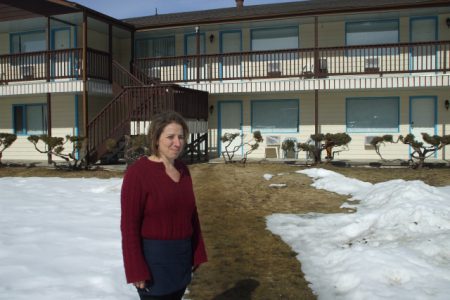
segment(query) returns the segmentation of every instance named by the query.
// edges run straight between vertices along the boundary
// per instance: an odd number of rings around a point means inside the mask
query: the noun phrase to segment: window
[[[197,35],[195,34],[189,34],[185,35],[185,55],[189,55],[188,56],[197,54]],[[206,34],[202,33],[199,35],[200,49],[200,54],[205,54],[205,35]]]
[[[47,133],[47,106],[44,104],[33,104],[29,105],[13,105],[13,116],[14,130],[15,134],[24,135],[30,135],[43,134]]]
[[[252,30],[252,34],[251,47],[252,51],[274,50],[289,49],[295,49],[299,47],[298,28],[294,27],[290,27],[288,28],[260,29],[256,29]]]
[[[399,128],[399,99],[396,97],[392,97],[388,98],[346,98],[346,122],[347,132],[360,132],[364,133],[373,132],[398,132]]]
[[[23,53],[27,52],[46,51],[46,40],[45,31],[37,31],[35,32],[30,32],[11,34],[11,53]]]
[[[259,130],[263,133],[271,133],[298,132],[299,116],[299,100],[253,100],[251,103],[251,123],[253,131]]]
[[[376,21],[354,22],[346,24],[346,43],[348,46],[361,45],[391,44],[399,42],[399,24],[398,20],[386,20],[384,21]],[[348,54],[352,56],[361,56],[368,55],[372,56],[383,55],[389,55],[398,54],[398,48],[393,48],[365,49],[364,50],[360,49],[350,50]]]
[[[163,37],[161,38],[155,38],[136,40],[136,54],[137,58],[154,57],[162,57],[175,56],[175,37]]]
[[[399,24],[398,20],[388,20],[384,21],[378,21],[356,22],[346,24],[346,37],[347,45],[357,45],[380,44],[398,43],[399,39]]]

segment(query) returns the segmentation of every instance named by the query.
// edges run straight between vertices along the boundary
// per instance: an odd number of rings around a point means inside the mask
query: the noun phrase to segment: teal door
[[[410,102],[411,111],[410,116],[410,133],[414,134],[416,141],[423,142],[422,133],[426,133],[432,136],[436,134],[436,97],[428,96],[417,96],[415,97],[411,97]],[[424,142],[425,145],[429,146],[430,145]]]
[[[74,68],[70,64],[75,60],[71,57],[73,53],[65,51],[55,51],[52,56],[51,72],[52,78],[62,78],[71,77]],[[70,28],[58,28],[58,29],[52,29],[51,50],[63,50],[71,48],[71,33]]]
[[[218,115],[218,148],[219,156],[221,156],[223,151],[225,151],[225,147],[229,143],[222,143],[221,138],[225,133],[237,133],[242,136],[242,102],[237,100],[235,101],[221,101],[217,104],[219,104]],[[240,145],[242,141],[242,137],[237,137],[228,147],[228,149],[232,149],[236,146]],[[242,148],[240,151],[236,152],[236,155],[242,155]]]
[[[411,49],[411,61],[410,63],[412,72],[426,72],[431,70],[435,70],[437,65],[436,56],[436,46],[432,45],[422,45],[420,46],[413,46]],[[410,31],[411,29],[410,40],[413,43],[437,41],[437,19],[434,17],[425,17],[423,18],[411,18],[410,25]]]
[[[229,32],[222,32],[220,35],[220,50],[222,54],[227,54],[221,59],[220,64],[220,71],[219,75],[220,79],[236,79],[242,76],[241,64],[242,66],[242,55],[238,52],[242,52],[242,44],[241,31],[231,31]],[[230,53],[238,53],[236,54],[228,54]]]
[[[204,58],[200,57],[200,59],[196,57],[197,53],[197,36],[195,33],[185,35],[185,53],[186,57],[184,63],[184,81],[195,81],[197,78],[198,67],[199,71],[200,81],[210,77],[207,76],[206,62]],[[205,54],[205,37],[204,33],[200,33],[200,55]]]

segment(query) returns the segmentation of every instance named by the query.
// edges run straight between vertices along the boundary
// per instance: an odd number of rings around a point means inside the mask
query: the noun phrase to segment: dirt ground
[[[201,266],[195,274],[188,298],[195,300],[235,300],[316,299],[302,273],[300,262],[295,258],[296,254],[279,238],[266,229],[266,216],[275,213],[291,213],[298,214],[312,212],[330,213],[342,211],[339,207],[347,198],[330,192],[315,189],[310,186],[312,181],[306,176],[294,172],[303,168],[285,164],[252,163],[244,167],[238,164],[231,165],[219,164],[199,164],[190,166],[205,241],[209,258],[209,262]],[[392,179],[421,180],[431,185],[440,186],[450,185],[450,169],[429,169],[417,170],[407,169],[343,168],[328,166],[327,168],[347,176],[375,183]],[[0,177],[11,176],[101,177],[99,178],[120,177],[123,173],[119,171],[94,171],[72,172],[38,168],[0,168]],[[269,183],[285,183],[288,187],[279,189],[269,188]],[[275,175],[270,181],[266,181],[263,176],[266,172]]]
[[[338,207],[345,201],[346,197],[325,191],[313,189],[310,185],[312,181],[306,176],[294,173],[302,167],[282,164],[248,164],[245,168],[239,165],[206,164],[190,166],[194,182],[198,207],[210,261],[200,268],[190,288],[192,299],[199,300],[293,299],[316,299],[304,278],[300,264],[291,250],[279,237],[274,235],[266,229],[265,217],[274,213],[291,213],[298,214],[312,212],[330,213],[343,211]],[[421,170],[399,169],[348,168],[327,167],[347,176],[375,183],[392,179],[403,178],[407,180],[419,179],[436,186],[450,185],[450,169],[425,169]],[[269,183],[285,183],[288,187],[280,189],[268,188]],[[281,174],[267,181],[262,177],[264,173]]]

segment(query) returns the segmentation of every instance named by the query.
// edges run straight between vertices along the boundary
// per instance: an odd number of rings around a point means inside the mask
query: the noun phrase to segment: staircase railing
[[[117,142],[125,135],[131,135],[131,124],[134,122],[139,125],[141,121],[149,122],[156,113],[168,110],[173,110],[178,112],[186,118],[207,120],[208,114],[208,93],[184,88],[171,84],[159,84],[147,85],[146,82],[155,82],[148,78],[146,80],[142,73],[142,79],[132,74],[117,62],[113,61],[112,71],[113,87],[115,97],[89,122],[87,130],[88,136],[88,144],[89,158],[91,162],[96,161],[109,151],[107,144],[109,139],[113,139]]]
[[[123,91],[118,95],[88,124],[88,135],[89,139],[88,144],[88,149],[91,161],[95,161],[108,151],[107,144],[108,139],[113,139],[116,141],[125,135],[130,135],[130,124],[134,121],[149,120],[155,113],[174,108],[174,98],[173,91],[165,86],[154,87],[144,86],[138,87],[125,87]]]

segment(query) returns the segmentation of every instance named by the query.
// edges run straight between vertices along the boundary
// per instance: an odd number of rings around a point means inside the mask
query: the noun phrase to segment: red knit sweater
[[[151,279],[142,249],[142,239],[173,240],[192,238],[193,252],[193,265],[197,266],[207,260],[206,252],[197,212],[191,177],[188,169],[181,161],[175,161],[175,166],[181,175],[179,182],[174,182],[166,173],[163,163],[153,162],[145,156],[133,164],[127,171],[123,180],[121,196],[121,205],[122,213],[121,218],[122,246],[124,263],[127,282],[131,283]]]

